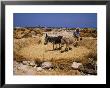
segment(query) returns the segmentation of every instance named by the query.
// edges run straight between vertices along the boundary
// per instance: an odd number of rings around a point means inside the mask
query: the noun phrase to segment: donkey
[[[53,44],[53,50],[57,49],[55,48],[54,47],[55,44],[59,44],[59,49],[61,49],[61,40],[63,36],[49,36],[46,34],[45,38],[44,42],[45,40],[44,45],[47,45],[49,41],[50,42]]]
[[[72,50],[71,46],[70,48],[71,43],[73,46],[76,42],[74,37],[72,38],[64,37],[61,39],[61,53],[65,51]],[[65,44],[66,46],[64,51],[62,48]]]
[[[54,46],[55,44],[59,44],[59,48],[61,51],[61,53],[65,51],[71,50],[73,49],[69,46],[71,45],[78,46],[78,43],[74,37],[70,38],[71,37],[58,36],[48,36],[46,33],[44,45],[48,44],[48,42],[51,42],[53,45],[53,50],[55,50]],[[66,46],[64,51],[62,48],[62,46],[63,48],[65,44]]]

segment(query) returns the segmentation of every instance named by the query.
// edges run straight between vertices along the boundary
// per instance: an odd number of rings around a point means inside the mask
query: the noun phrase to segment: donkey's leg
[[[61,46],[61,51],[59,52],[63,53],[64,52]]]
[[[64,52],[62,48],[63,48],[63,45],[61,43],[60,52],[63,53]]]
[[[57,50],[57,44],[54,45],[56,45],[55,50]]]
[[[57,50],[57,44],[54,43],[54,50]]]
[[[53,51],[54,49],[54,42],[53,44]]]
[[[59,42],[59,51],[61,48],[61,44]]]

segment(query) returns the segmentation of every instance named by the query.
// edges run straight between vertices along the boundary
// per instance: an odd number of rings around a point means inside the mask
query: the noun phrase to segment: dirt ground
[[[69,46],[73,49],[66,52],[61,53],[60,50],[53,50],[53,47],[51,43],[49,43],[46,45],[44,45],[44,36],[41,36],[37,35],[33,37],[21,38],[20,39],[14,38],[14,65],[13,63],[14,71],[14,75],[86,75],[82,73],[82,71],[77,70],[79,69],[73,69],[71,66],[73,62],[78,62],[84,64],[88,64],[88,59],[91,58],[96,61],[97,61],[97,38],[89,37],[82,37],[83,39],[78,43],[78,47],[75,47],[72,45]],[[52,66],[53,64],[54,66],[53,68],[43,69],[37,64],[42,64],[44,62],[52,62]],[[34,66],[34,67],[29,65],[23,64],[23,61],[35,61],[38,66]],[[25,33],[24,31],[22,34]],[[20,34],[15,33],[18,35]]]

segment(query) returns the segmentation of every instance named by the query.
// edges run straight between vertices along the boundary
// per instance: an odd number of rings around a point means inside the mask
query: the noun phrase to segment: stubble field
[[[96,75],[97,73],[97,38],[96,36],[97,34],[93,32],[91,32],[92,28],[90,31],[81,31],[81,34],[82,40],[78,42],[78,46],[76,47],[72,45],[69,46],[73,49],[62,53],[61,54],[60,50],[53,50],[53,46],[52,43],[48,43],[47,45],[44,45],[45,32],[44,30],[36,29],[35,30],[29,29],[23,28],[25,29],[18,29],[14,30],[14,45],[13,43],[14,51],[13,49],[14,57],[13,59],[14,61],[13,68],[14,66],[14,72],[13,70],[14,75]],[[69,36],[68,33],[69,35],[68,31],[65,32],[62,30],[58,31],[55,31],[56,34],[59,33]],[[46,31],[46,33],[51,33],[55,32],[53,30],[51,31]],[[65,48],[64,46],[63,48]],[[67,34],[64,34],[65,33]],[[78,65],[79,64],[81,65]]]

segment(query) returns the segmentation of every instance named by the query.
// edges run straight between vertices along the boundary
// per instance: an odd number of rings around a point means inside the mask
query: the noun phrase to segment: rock
[[[84,66],[83,65],[79,65],[78,70],[80,71],[84,71]]]
[[[35,61],[23,61],[22,64],[24,65],[35,66],[36,66],[36,65]]]
[[[37,64],[33,67],[36,68],[38,65]]]
[[[90,69],[95,69],[95,66],[94,66],[90,63],[86,64],[85,63],[84,67]]]
[[[35,66],[36,65],[35,61],[30,61],[29,65],[31,66]]]
[[[98,72],[93,69],[91,69],[85,68],[84,72],[88,74],[96,75],[97,73]]]
[[[50,62],[43,62],[41,65],[42,68],[51,68],[52,67],[52,63]]]
[[[49,68],[49,71],[53,69],[51,68]]]
[[[19,70],[26,70],[27,69],[27,65],[24,65],[22,64],[16,68]]]
[[[83,75],[87,75],[81,71],[80,74]]]
[[[43,69],[41,67],[37,67],[37,71],[42,71]]]
[[[23,61],[22,64],[25,65],[29,65],[29,61]]]
[[[81,63],[73,62],[71,66],[72,68],[77,69],[78,69],[79,66],[83,64]]]
[[[96,61],[90,61],[90,63],[85,63],[87,64],[81,65],[79,66],[78,70],[83,72],[84,74],[89,75],[96,75],[97,73],[97,66]]]
[[[14,65],[18,65],[19,63],[17,61],[13,61]]]

